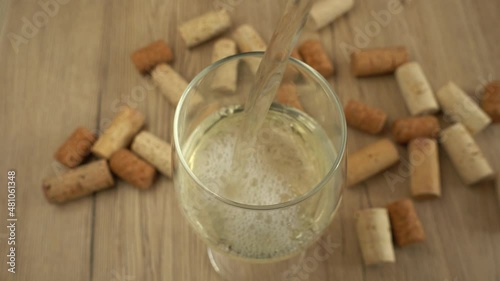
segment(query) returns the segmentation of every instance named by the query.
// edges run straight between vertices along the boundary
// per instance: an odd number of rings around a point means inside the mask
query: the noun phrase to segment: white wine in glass
[[[277,102],[273,103],[251,147],[237,148],[248,149],[245,159],[240,159],[243,163],[232,163],[238,131],[244,119],[243,106],[256,77],[244,66],[252,60],[259,62],[263,53],[248,53],[234,56],[215,63],[200,73],[191,83],[181,99],[175,115],[174,126],[174,182],[179,202],[185,215],[200,237],[207,243],[212,265],[226,280],[278,280],[293,262],[299,261],[302,253],[321,236],[330,223],[339,204],[345,179],[345,163],[346,129],[345,120],[339,100],[323,77],[311,68],[300,61],[290,59],[287,72],[294,74],[282,83],[292,84],[302,102],[303,109],[297,109]],[[233,93],[222,93],[210,87],[217,72],[233,70],[235,63],[239,69],[237,90]],[[203,102],[199,103],[199,96],[203,97]]]

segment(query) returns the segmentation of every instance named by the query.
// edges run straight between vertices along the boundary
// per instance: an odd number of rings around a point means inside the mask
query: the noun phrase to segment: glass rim
[[[174,149],[178,156],[181,164],[198,186],[218,200],[229,205],[243,209],[256,210],[272,210],[284,208],[295,205],[309,198],[321,190],[334,175],[339,168],[346,151],[347,139],[347,127],[342,105],[336,93],[330,85],[320,73],[305,63],[290,56],[289,61],[293,64],[311,73],[317,80],[322,88],[330,97],[337,108],[340,116],[341,136],[341,144],[336,158],[328,172],[322,177],[321,181],[308,191],[288,201],[269,205],[256,205],[241,203],[224,197],[208,188],[194,173],[189,166],[183,154],[179,139],[179,120],[182,107],[195,86],[202,78],[215,69],[228,62],[248,57],[263,57],[264,52],[247,52],[230,56],[213,63],[208,66],[195,76],[184,91],[179,101],[174,115],[173,128]],[[336,203],[340,201],[340,196]]]

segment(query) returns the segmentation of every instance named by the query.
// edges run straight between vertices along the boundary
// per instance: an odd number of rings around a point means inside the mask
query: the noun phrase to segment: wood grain
[[[14,276],[6,271],[7,233],[4,227],[0,228],[0,280],[72,280],[76,281],[195,280],[220,280],[209,264],[205,248],[180,213],[171,181],[161,177],[151,190],[139,191],[121,180],[115,189],[60,206],[53,206],[46,202],[41,190],[41,180],[62,171],[52,158],[53,152],[77,126],[82,125],[100,133],[123,104],[135,107],[146,115],[147,128],[162,139],[170,140],[173,109],[148,79],[139,75],[128,58],[131,52],[157,39],[165,39],[172,46],[175,56],[174,69],[189,80],[210,63],[211,42],[188,50],[177,32],[178,24],[215,8],[213,3],[236,3],[232,11],[233,27],[248,22],[268,41],[286,1],[224,1],[179,0],[113,1],[70,0],[60,8],[35,35],[15,51],[8,37],[11,33],[22,34],[23,17],[30,19],[42,9],[35,1],[7,1],[0,2],[0,107],[2,114],[0,121],[1,143],[0,184],[5,187],[7,170],[15,169],[17,173],[17,272]],[[393,187],[380,175],[344,192],[343,204],[324,237],[337,245],[331,257],[313,270],[304,269],[308,280],[432,280],[443,281],[480,280],[500,280],[500,209],[492,182],[470,187],[464,186],[446,155],[441,151],[442,199],[414,203],[427,235],[426,242],[396,250],[396,264],[364,268],[355,232],[354,213],[361,208],[378,207],[410,195],[408,178]],[[485,0],[458,0],[419,1],[405,0],[400,13],[392,15],[390,21],[368,40],[366,47],[404,45],[409,48],[412,60],[419,61],[435,91],[451,79],[473,96],[486,81],[500,78],[500,35],[498,31],[500,2]],[[356,79],[350,72],[349,59],[342,51],[342,44],[355,45],[356,35],[374,20],[372,13],[387,9],[388,0],[357,1],[350,12],[320,32],[320,37],[337,70],[337,75],[329,80],[344,104],[353,97],[388,112],[391,120],[409,115],[393,75]],[[475,137],[495,170],[500,170],[500,128],[494,124]],[[349,128],[349,150],[353,151],[375,141],[375,137]],[[0,218],[7,218],[5,204],[7,189],[3,187],[0,191]],[[398,166],[388,170],[394,174],[405,168]],[[406,148],[399,146],[400,152],[407,159]]]

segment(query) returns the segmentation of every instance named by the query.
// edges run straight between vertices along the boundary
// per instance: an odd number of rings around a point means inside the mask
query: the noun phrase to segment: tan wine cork
[[[413,202],[409,199],[404,199],[392,203],[387,206],[393,233],[396,244],[401,247],[409,245],[414,243],[421,242],[425,240],[425,234],[420,220],[416,212]]]
[[[69,168],[73,168],[77,166],[90,154],[90,150],[93,144],[96,140],[96,136],[88,129],[83,127],[78,127],[70,136],[59,148],[55,154],[54,157],[57,161]]]
[[[177,106],[178,103],[185,89],[187,88],[188,84],[181,75],[176,72],[173,68],[166,64],[160,64],[153,70],[151,74],[153,80],[160,90],[160,91],[167,99],[172,106]]]
[[[110,161],[110,167],[112,172],[124,180],[128,182],[134,186],[140,189],[148,189],[152,184],[156,175],[156,171],[153,166],[144,161],[130,151],[126,149],[120,149],[111,156]]]
[[[93,154],[99,157],[108,159],[114,153],[120,149],[128,146],[134,137],[139,131],[144,124],[146,118],[138,111],[129,107],[124,107],[122,111],[118,113],[109,126],[102,134],[91,148]]]
[[[172,149],[170,144],[162,140],[149,132],[142,131],[135,137],[133,142],[131,146],[131,150],[145,160],[151,164],[157,169],[164,175],[170,178],[172,177],[171,149]]]
[[[325,77],[328,77],[334,74],[334,68],[333,64],[328,56],[325,51],[320,40],[311,39],[305,41],[301,44],[299,48],[299,52],[303,59],[303,61],[309,65]]]
[[[395,73],[400,90],[409,111],[412,115],[431,114],[439,111],[439,106],[435,97],[432,89],[420,66],[417,62],[408,62],[398,67]]]
[[[409,159],[412,169],[410,185],[411,185],[411,193],[414,198],[419,199],[427,199],[441,197],[440,169],[439,164],[439,158],[437,141],[435,139],[427,138],[418,138],[411,141],[408,146]]]
[[[460,123],[456,123],[442,131],[440,140],[452,163],[465,184],[470,185],[482,181],[492,179],[494,176],[494,172],[487,160],[481,151],[479,147],[465,127],[465,126]]]
[[[352,186],[369,178],[385,170],[398,162],[400,158],[398,151],[393,142],[388,139],[383,139],[370,145],[366,146],[348,157],[347,166],[348,164],[347,173],[347,187]]]
[[[267,47],[266,43],[253,27],[247,24],[243,24],[238,27],[234,32],[233,37],[240,51],[244,52],[265,51]],[[249,59],[245,59],[245,61],[250,68],[251,72],[255,74],[257,72],[260,62],[259,60],[250,58]]]
[[[224,9],[220,9],[220,10],[209,12],[202,15],[198,17],[192,19],[182,24],[178,28],[181,36],[185,42],[188,47],[192,47],[200,44],[222,33],[227,30],[231,27],[231,21],[229,13]]]
[[[276,100],[280,103],[294,107],[302,111],[304,111],[304,109],[301,103],[298,95],[297,92],[296,86],[292,83],[284,83],[280,85],[276,94]]]
[[[493,122],[500,122],[500,81],[494,81],[486,85],[483,97],[482,98],[482,107],[485,112],[490,116]]]
[[[491,122],[490,117],[461,89],[454,83],[450,81],[438,91],[436,95],[439,103],[444,113],[452,119],[453,121],[462,123],[467,128],[471,134],[476,134],[488,126]]]
[[[314,3],[309,14],[309,18],[307,24],[308,27],[313,30],[318,30],[324,27],[330,23],[350,10],[353,6],[355,0],[321,0]]]
[[[86,196],[90,194],[114,186],[114,180],[111,174],[106,160],[98,160],[71,170],[59,176],[44,180],[43,183],[42,188],[47,200],[52,203],[61,203]]]
[[[229,93],[233,93],[236,91],[238,71],[238,65],[237,61],[233,61],[227,63],[219,68],[214,74],[211,86],[213,90]],[[212,55],[212,62],[215,62],[227,57],[231,56],[237,53],[236,47],[236,43],[232,40],[227,38],[223,38],[218,40],[214,43]]]
[[[238,47],[241,52],[264,51],[266,50],[267,46],[265,42],[262,38],[253,27],[247,24],[243,24],[238,27],[233,33],[233,37],[238,46]]]
[[[402,46],[398,46],[394,47],[365,49],[354,52],[351,55],[351,69],[353,74],[358,77],[363,76],[379,75],[384,74],[393,73],[398,67],[407,62],[409,58],[408,50]]]
[[[424,116],[420,116],[403,118],[397,119],[393,122],[391,131],[394,139],[396,142],[404,144],[409,142],[410,140],[421,137],[435,138],[438,136],[440,129],[439,120],[435,116],[429,115]]]
[[[380,133],[384,126],[386,122],[387,118],[387,114],[381,110],[377,108],[375,108],[356,100],[350,100],[344,108],[345,115],[347,124],[352,127],[371,134],[376,134]]]
[[[168,44],[161,40],[159,40],[132,53],[131,58],[137,69],[140,73],[145,74],[152,70],[157,64],[171,62],[173,59],[173,54],[171,49]]]
[[[395,255],[392,241],[391,228],[387,210],[384,208],[372,208],[358,211],[356,214],[356,222],[357,234],[365,265],[370,265],[384,263],[395,263]]]

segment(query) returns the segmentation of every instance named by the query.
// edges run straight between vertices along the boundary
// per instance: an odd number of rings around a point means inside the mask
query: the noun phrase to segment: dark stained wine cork
[[[42,187],[47,200],[52,203],[61,203],[88,195],[94,192],[114,186],[113,176],[111,174],[106,160],[99,160],[82,166],[67,172],[59,176],[44,180]]]
[[[334,67],[330,59],[326,53],[324,49],[320,40],[314,39],[310,39],[301,44],[299,48],[300,55],[302,56],[304,62],[309,65],[325,77],[328,77],[334,74]]]
[[[377,108],[375,108],[356,100],[350,100],[344,108],[346,119],[347,124],[352,127],[371,134],[376,134],[380,132],[383,128],[387,119],[387,114],[381,110]]]
[[[482,107],[485,112],[490,116],[493,122],[500,122],[500,81],[494,81],[486,85],[483,97],[482,98]]]
[[[167,63],[173,61],[173,54],[171,48],[163,40],[159,40],[152,43],[132,53],[131,58],[137,69],[141,74],[146,74],[150,71],[157,65],[161,63]]]
[[[153,166],[144,161],[128,150],[124,149],[120,149],[111,156],[110,161],[110,167],[113,172],[121,178],[128,182],[134,186],[141,189],[145,189],[149,188],[152,184],[156,175],[156,171]]]
[[[70,136],[59,148],[55,154],[54,157],[57,161],[66,166],[70,168],[73,168],[79,165],[90,153],[91,148],[93,144],[96,140],[96,136],[88,129],[83,127],[78,127]]]
[[[407,49],[401,46],[395,47],[365,49],[364,49],[351,53],[351,67],[352,73],[356,76],[366,76],[392,73],[401,65],[407,62],[409,57]]]
[[[406,143],[413,139],[421,137],[433,138],[437,137],[440,130],[439,120],[434,116],[429,115],[427,116],[422,116],[414,117],[402,118],[395,120],[392,126],[392,134],[396,142],[405,144]]]
[[[420,220],[418,217],[412,201],[409,199],[404,199],[392,203],[387,206],[392,227],[393,235],[397,245],[401,247],[414,243],[420,242],[425,240],[425,234]]]

